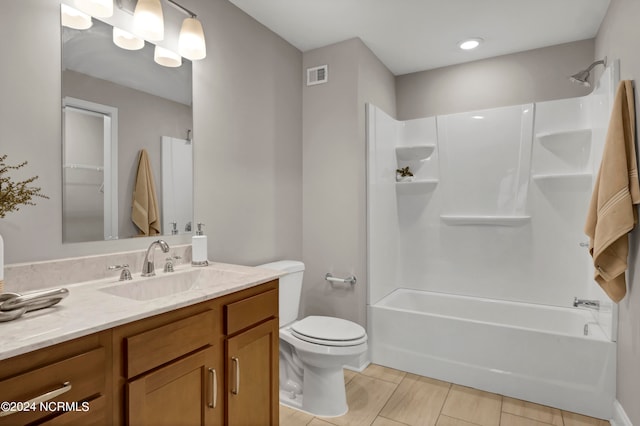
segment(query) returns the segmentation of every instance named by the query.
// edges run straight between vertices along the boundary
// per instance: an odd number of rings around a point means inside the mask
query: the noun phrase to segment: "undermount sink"
[[[232,284],[235,280],[242,279],[247,276],[242,273],[233,271],[204,268],[164,274],[151,277],[135,277],[133,280],[98,289],[101,291],[113,295],[130,299],[143,301],[178,294],[186,291],[216,286],[227,283]]]

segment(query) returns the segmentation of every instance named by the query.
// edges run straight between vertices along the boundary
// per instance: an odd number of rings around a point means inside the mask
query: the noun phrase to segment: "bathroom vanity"
[[[65,425],[69,424],[162,425],[278,424],[278,274],[270,271],[236,266],[232,275],[220,274],[215,265],[194,273],[201,274],[190,288],[169,297],[155,297],[149,300],[139,299],[140,293],[119,297],[104,291],[115,286],[113,281],[105,285],[104,281],[70,288],[70,296],[57,311],[0,325],[0,362],[0,401],[10,401],[18,412],[3,416],[0,411],[0,425],[30,424]],[[78,319],[69,319],[77,303],[93,303],[93,315],[86,316],[84,335],[67,341],[68,336],[84,333],[77,325]],[[185,272],[176,272],[174,283],[195,272],[191,269]],[[50,324],[49,331],[36,336],[44,320]],[[146,282],[138,277],[127,284],[115,284],[122,287]],[[210,287],[203,280],[215,281],[217,275],[224,277]],[[46,345],[55,340],[67,340],[61,343]],[[7,333],[18,332],[25,334],[11,336]],[[76,308],[89,312],[88,306]],[[58,338],[51,329],[60,330]],[[14,342],[21,340],[25,343],[21,346]],[[16,351],[22,354],[6,357]]]

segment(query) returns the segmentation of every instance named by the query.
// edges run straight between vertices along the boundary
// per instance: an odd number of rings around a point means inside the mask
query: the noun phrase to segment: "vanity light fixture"
[[[135,9],[133,18],[134,34],[149,41],[160,41],[164,39],[164,21],[162,8],[160,0],[138,0]]]
[[[159,64],[168,67],[178,67],[182,65],[182,57],[179,55],[165,48],[156,45],[154,51],[154,61]]]
[[[78,9],[92,16],[99,18],[107,18],[113,16],[113,0],[75,0],[75,4]]]
[[[61,5],[61,21],[62,25],[71,28],[80,30],[84,30],[90,28],[93,24],[92,20],[90,16],[63,3]]]
[[[471,38],[458,43],[458,47],[463,50],[471,50],[476,48],[483,42],[483,38]]]
[[[139,38],[128,32],[114,26],[113,29],[113,40],[114,44],[121,48],[128,50],[138,50],[143,48],[145,43],[143,39]]]
[[[179,54],[183,57],[190,60],[199,60],[206,57],[206,46],[203,28],[201,23],[197,18],[196,14],[172,0],[166,0],[171,4],[178,9],[191,16],[183,20],[178,42],[179,50]]]

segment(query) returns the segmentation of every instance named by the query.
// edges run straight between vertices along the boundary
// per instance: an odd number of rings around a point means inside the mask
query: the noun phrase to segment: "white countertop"
[[[157,276],[153,278],[142,278],[139,273],[133,275],[133,280],[120,282],[117,277],[63,286],[69,290],[69,295],[53,307],[25,313],[18,319],[7,322],[0,322],[0,360],[5,359],[104,330],[120,325],[215,298],[273,280],[281,276],[280,272],[266,269],[219,263],[212,263],[206,267],[180,266],[172,273],[156,272]],[[108,293],[100,289],[109,288],[117,290],[114,286],[143,284],[147,280],[160,278],[177,282],[193,280],[194,284],[187,290],[164,296],[160,295],[148,300],[137,300]]]

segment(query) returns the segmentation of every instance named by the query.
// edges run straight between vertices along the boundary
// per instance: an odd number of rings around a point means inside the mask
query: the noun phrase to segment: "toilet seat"
[[[327,346],[356,346],[366,342],[367,338],[366,331],[360,325],[344,319],[322,316],[309,316],[291,325],[290,329],[292,335],[301,340],[311,343]]]

